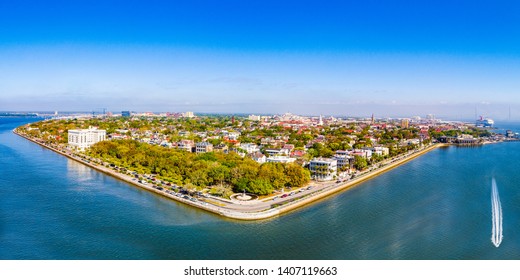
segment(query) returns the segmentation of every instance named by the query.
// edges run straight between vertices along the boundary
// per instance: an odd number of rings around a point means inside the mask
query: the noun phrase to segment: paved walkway
[[[74,160],[78,161],[95,169],[131,184],[177,201],[203,209],[218,214],[237,219],[250,220],[263,219],[275,216],[279,214],[307,204],[338,191],[351,187],[414,158],[443,145],[431,145],[399,157],[386,160],[380,163],[378,168],[373,168],[365,172],[356,175],[356,177],[340,183],[330,182],[321,182],[312,184],[312,189],[308,190],[304,187],[304,191],[300,192],[297,189],[293,194],[282,199],[279,194],[276,199],[263,200],[258,200],[257,203],[246,204],[242,204],[229,200],[210,196],[193,201],[177,195],[169,190],[165,187],[161,190],[151,184],[144,184],[137,182],[136,177],[121,173],[105,166],[107,163],[101,164],[97,163],[98,159],[89,158],[83,155],[77,154],[70,150],[59,146],[47,144],[38,139],[33,139],[25,135],[20,134],[15,131],[13,132],[22,137]]]

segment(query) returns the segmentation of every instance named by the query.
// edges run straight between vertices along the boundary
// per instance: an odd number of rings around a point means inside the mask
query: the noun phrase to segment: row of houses
[[[315,158],[309,162],[309,169],[313,178],[319,180],[333,180],[337,175],[339,170],[351,170],[354,162],[355,156],[361,156],[368,159],[372,157],[372,154],[388,155],[388,148],[384,147],[374,147],[372,148],[357,149],[346,151],[340,150],[331,158]],[[255,144],[249,143],[243,143],[237,148],[231,148],[236,152],[243,156],[247,155],[259,163],[271,162],[290,163],[295,162],[297,158],[288,156],[295,147],[292,145],[287,145],[280,149],[269,149],[265,150],[269,157],[260,152],[260,147]],[[68,130],[68,142],[70,147],[79,150],[83,150],[98,142],[106,140],[106,131],[95,128],[88,129]],[[215,147],[210,142],[198,142],[196,143],[192,140],[182,140],[177,143],[177,148],[188,152],[203,153],[218,151],[226,153],[229,152],[227,145],[219,145]]]
[[[215,146],[208,142],[200,142],[196,143],[192,140],[182,140],[177,143],[177,148],[185,150],[189,152],[199,153],[214,152],[212,151],[226,153],[231,152],[235,152],[242,156],[247,156],[259,163],[272,162],[290,163],[296,161],[296,158],[290,157],[286,155],[291,151],[287,149],[280,151],[274,151],[266,150],[267,156],[260,152],[260,148],[258,145],[251,143],[243,143],[234,147],[230,148],[226,145],[223,144]]]
[[[321,157],[312,159],[309,163],[309,169],[314,180],[324,181],[332,180],[338,177],[340,172],[344,172],[348,173],[353,168],[355,157],[358,156],[370,159],[373,154],[384,156],[389,155],[389,149],[385,147],[369,147],[371,148],[355,149],[347,151],[343,150],[338,150],[332,158],[323,158]]]

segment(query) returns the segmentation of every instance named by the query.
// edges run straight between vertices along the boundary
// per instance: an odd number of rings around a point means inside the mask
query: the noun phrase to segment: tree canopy
[[[154,174],[163,180],[182,185],[192,185],[198,188],[202,188],[214,186],[225,187],[230,187],[236,192],[246,191],[251,193],[263,195],[272,193],[273,190],[285,187],[301,187],[310,181],[309,171],[296,164],[266,163],[261,165],[249,158],[243,158],[235,153],[226,154],[217,152],[204,153],[199,155],[179,150],[166,148],[130,140],[115,140],[99,142],[92,146],[88,152],[90,156],[96,157],[130,170],[134,170],[143,174]]]

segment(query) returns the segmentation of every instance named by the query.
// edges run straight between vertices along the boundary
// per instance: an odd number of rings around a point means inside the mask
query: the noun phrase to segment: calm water
[[[355,188],[302,209],[271,220],[255,222],[234,222],[160,197],[99,173],[38,146],[12,134],[12,128],[36,119],[0,118],[0,259],[520,259],[520,174],[517,170],[520,157],[520,143],[506,143],[474,148],[451,148],[438,149]],[[503,214],[503,240],[497,249],[491,241],[492,230],[491,187],[495,177]]]

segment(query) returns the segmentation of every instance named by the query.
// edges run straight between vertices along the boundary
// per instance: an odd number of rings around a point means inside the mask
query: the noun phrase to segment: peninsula
[[[72,116],[33,123],[14,129],[16,134],[70,158],[129,183],[180,202],[231,218],[243,220],[252,220],[269,218],[302,206],[364,181],[442,145],[439,141],[458,139],[475,143],[499,141],[501,136],[465,123],[455,122],[444,122],[433,119],[351,119],[297,116],[290,114],[278,116],[197,116],[189,112],[184,114],[147,114],[120,116]]]

